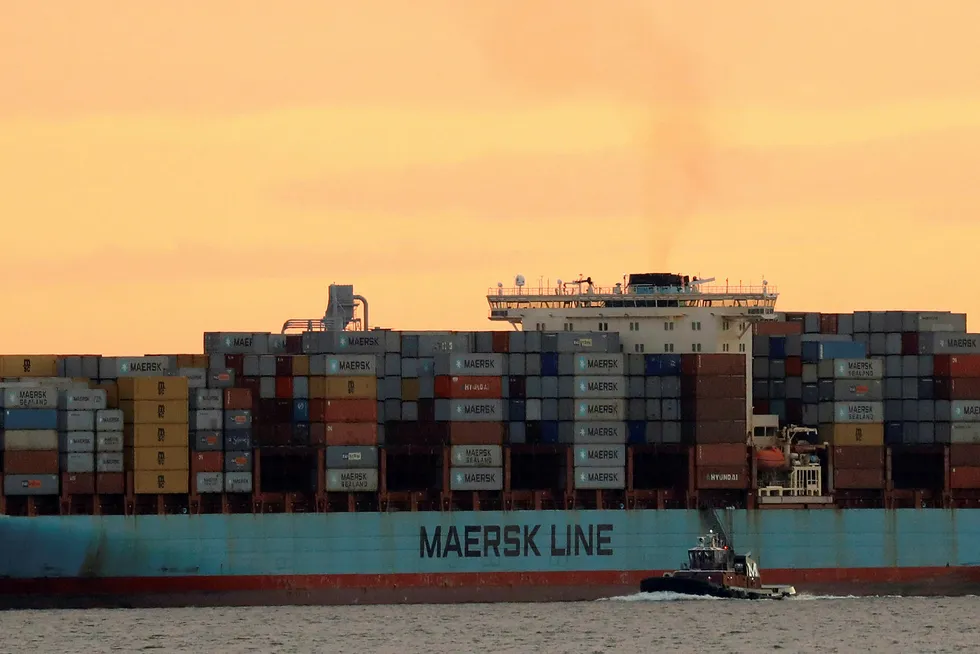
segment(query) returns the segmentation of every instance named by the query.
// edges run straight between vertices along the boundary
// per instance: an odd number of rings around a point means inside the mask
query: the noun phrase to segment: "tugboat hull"
[[[666,576],[649,578],[642,580],[640,591],[645,593],[668,592],[694,596],[708,596],[725,599],[782,599],[796,594],[792,586],[765,586],[757,589],[720,585],[701,580],[681,577]]]

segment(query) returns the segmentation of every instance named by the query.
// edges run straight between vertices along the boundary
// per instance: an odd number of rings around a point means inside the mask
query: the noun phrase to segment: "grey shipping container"
[[[224,423],[224,411],[213,409],[202,409],[193,411],[190,415],[190,429],[194,431],[207,431],[222,430]]]
[[[224,474],[219,472],[200,472],[196,474],[195,483],[196,492],[200,494],[219,494],[224,492]]]
[[[980,353],[980,335],[976,334],[945,332],[925,332],[919,334],[919,354],[967,354]]]
[[[117,473],[124,472],[124,458],[122,452],[100,452],[95,455],[96,472],[100,473]]]
[[[863,401],[861,402],[836,402],[834,405],[834,422],[843,423],[875,423],[884,421],[884,411],[882,402],[876,402],[872,401],[868,402]]]
[[[0,394],[0,408],[9,409],[53,409],[58,407],[58,389],[53,386],[26,386],[28,387],[9,388]]]
[[[883,385],[880,379],[839,379],[834,381],[834,400],[846,402],[854,402],[867,400],[874,401],[881,401],[883,398]]]
[[[3,479],[4,489],[4,495],[10,496],[47,495],[59,495],[59,476],[50,474],[6,474]]]
[[[123,440],[122,432],[96,432],[96,452],[122,452],[124,443]]]
[[[473,376],[502,376],[507,374],[505,367],[505,354],[498,354],[439,353],[435,356],[434,367],[435,374],[440,375]]]
[[[162,356],[143,356],[141,357],[103,357],[100,361],[100,371],[99,378],[104,379],[112,379],[120,377],[151,376],[160,376],[165,375],[172,369],[176,369],[176,357]]]
[[[204,337],[204,353],[209,354],[215,353],[222,354],[266,354],[269,350],[268,332],[205,332]]]
[[[502,447],[498,445],[456,445],[451,448],[451,462],[454,467],[483,467],[498,468],[502,466]],[[514,424],[519,424],[522,428],[524,423],[510,423],[511,435],[510,442],[514,442]]]
[[[581,376],[573,378],[572,389],[574,398],[610,398],[615,399],[627,397],[627,387],[626,378],[621,376]]]
[[[61,452],[86,452],[90,453],[95,451],[96,447],[96,439],[94,431],[78,431],[76,432],[63,432],[59,434],[59,448]]]
[[[225,431],[248,429],[252,428],[252,415],[250,410],[225,410],[224,415],[223,426]]]
[[[450,490],[455,491],[495,491],[503,489],[503,469],[498,467],[488,468],[454,468],[450,468]]]
[[[123,430],[124,422],[123,412],[119,409],[104,409],[96,412],[95,417],[95,423],[96,431],[114,432]]]
[[[361,469],[366,468],[373,469],[378,467],[379,458],[377,446],[327,446],[326,451],[326,459],[325,464],[328,469]]]
[[[955,444],[980,444],[980,422],[960,422],[958,423],[938,423],[936,430],[936,442]]]
[[[59,426],[62,431],[95,431],[95,411],[59,411]]]
[[[593,444],[575,446],[574,458],[576,467],[610,467],[626,465],[626,445]]]
[[[628,439],[628,431],[626,422],[599,421],[595,422],[585,422],[563,423],[560,428],[567,423],[571,432],[571,438],[566,440],[562,438],[562,442],[570,442],[576,444],[625,444]]]
[[[833,360],[834,379],[881,379],[884,375],[884,361],[880,358],[869,358],[867,359],[837,359]]]
[[[218,430],[204,430],[191,433],[191,443],[193,451],[201,452],[210,451],[220,451],[224,449],[224,435],[222,431]]]
[[[89,411],[93,411],[106,408],[107,404],[107,391],[104,389],[70,389],[59,393],[59,409],[70,411],[82,410]]]
[[[253,472],[228,472],[224,474],[225,493],[251,493],[253,485]]]
[[[625,489],[626,476],[624,467],[580,467],[576,466],[573,477],[575,488],[584,490],[595,489]]]
[[[625,372],[624,359],[624,354],[583,354],[575,356],[575,373],[582,375],[624,376]]]
[[[193,368],[186,367],[177,369],[177,376],[183,377],[187,378],[189,389],[205,388],[207,385],[207,370],[203,368]]]
[[[224,457],[224,468],[225,472],[247,472],[252,470],[252,451],[226,451]]]
[[[59,455],[60,470],[64,472],[75,473],[90,473],[95,472],[95,457],[94,453],[88,452],[74,452],[72,453],[64,453]]]
[[[577,400],[574,405],[574,418],[579,421],[620,421],[624,419],[626,412],[626,408],[625,401],[621,399],[607,400],[593,399],[587,400]]]
[[[913,314],[915,317],[915,328],[904,331],[967,333],[967,315],[947,312],[918,312]]]
[[[212,388],[229,388],[235,386],[235,371],[232,369],[223,369],[221,370],[209,370],[207,377],[207,387]]]
[[[503,420],[503,404],[501,400],[479,399],[471,400],[436,400],[436,421],[498,422]]]
[[[331,492],[377,492],[379,476],[377,469],[326,469],[326,491]]]
[[[189,405],[192,410],[206,410],[210,411],[221,410],[224,408],[224,392],[220,389],[216,389],[198,388],[191,392]]]
[[[350,355],[325,355],[325,375],[349,377],[354,376],[377,377],[378,365],[378,355],[366,354],[352,354]]]

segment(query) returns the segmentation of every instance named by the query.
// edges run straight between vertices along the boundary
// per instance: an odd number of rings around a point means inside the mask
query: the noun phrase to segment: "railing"
[[[499,297],[525,297],[529,298],[540,297],[595,296],[714,296],[737,295],[777,297],[778,293],[775,286],[728,285],[698,286],[693,285],[686,287],[640,287],[642,292],[617,292],[611,287],[596,287],[590,292],[585,288],[580,290],[575,287],[560,288],[556,287],[514,287],[508,288],[490,287],[487,293],[488,298]]]

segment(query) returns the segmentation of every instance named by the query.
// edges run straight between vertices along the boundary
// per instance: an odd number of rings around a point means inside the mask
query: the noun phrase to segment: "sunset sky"
[[[584,274],[611,285],[628,272],[669,271],[777,285],[781,310],[949,309],[980,316],[980,1],[901,2],[878,0],[842,1],[426,0],[290,1],[50,2],[5,2],[0,30],[0,206],[3,212],[0,353],[201,352],[203,331],[278,331],[284,319],[322,316],[329,282],[350,283],[369,300],[373,325],[404,329],[488,329],[486,289],[523,273],[531,284]]]

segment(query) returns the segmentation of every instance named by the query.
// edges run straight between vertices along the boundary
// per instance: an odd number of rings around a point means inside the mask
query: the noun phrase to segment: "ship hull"
[[[158,516],[73,516],[0,519],[0,608],[300,605],[407,603],[577,601],[635,594],[642,580],[676,568],[691,540],[705,528],[697,511],[584,511]],[[762,567],[765,583],[794,585],[799,593],[823,595],[980,595],[980,567],[972,561],[980,525],[980,512],[965,510],[815,510],[767,512],[727,511],[739,551],[751,551]]]

